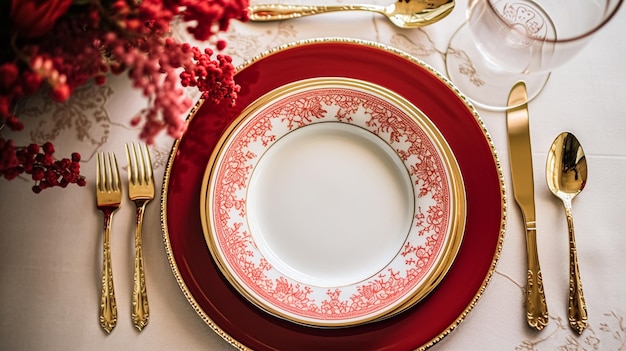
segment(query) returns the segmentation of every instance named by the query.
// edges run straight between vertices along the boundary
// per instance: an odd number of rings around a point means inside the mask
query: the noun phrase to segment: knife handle
[[[526,301],[527,321],[530,327],[541,330],[548,324],[548,312],[538,255],[536,237],[536,229],[528,225],[526,239],[527,243],[528,261],[527,283],[526,294]]]

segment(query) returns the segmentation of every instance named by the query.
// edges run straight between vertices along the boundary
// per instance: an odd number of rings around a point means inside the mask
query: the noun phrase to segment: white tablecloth
[[[530,106],[539,252],[550,315],[549,325],[540,333],[527,327],[524,317],[523,292],[525,282],[526,256],[521,215],[512,197],[504,113],[479,110],[499,154],[508,193],[507,231],[502,252],[495,274],[479,302],[462,324],[431,350],[626,350],[626,235],[626,186],[623,178],[626,173],[626,65],[623,60],[626,55],[626,8],[622,10],[594,39],[582,53],[554,72],[545,90]],[[126,199],[114,219],[112,252],[119,315],[117,327],[107,336],[98,323],[101,264],[101,213],[95,208],[95,151],[115,151],[124,166],[124,142],[137,140],[138,133],[128,122],[145,103],[124,77],[111,77],[105,86],[87,86],[79,90],[66,105],[56,105],[41,99],[32,99],[22,115],[29,130],[13,136],[25,142],[44,137],[53,141],[60,156],[76,150],[83,155],[82,172],[87,178],[87,188],[49,189],[35,196],[30,190],[32,183],[24,179],[0,182],[0,350],[229,350],[233,348],[208,328],[185,299],[170,269],[161,237],[159,198],[148,206],[144,228],[144,250],[151,317],[149,325],[140,334],[129,320],[133,261],[134,205]],[[450,36],[464,20],[465,1],[459,1],[451,16],[424,29],[404,30],[393,27],[380,15],[365,13],[331,14],[290,21],[269,23],[233,23],[231,30],[222,36],[230,43],[227,51],[237,64],[267,49],[299,39],[326,37],[348,37],[380,42],[410,53],[444,73],[443,58]],[[575,133],[586,151],[590,175],[586,188],[573,202],[580,267],[589,314],[589,326],[580,337],[567,325],[568,251],[566,222],[561,204],[546,188],[544,170],[548,148],[562,130]],[[158,194],[173,139],[163,135],[152,148]]]

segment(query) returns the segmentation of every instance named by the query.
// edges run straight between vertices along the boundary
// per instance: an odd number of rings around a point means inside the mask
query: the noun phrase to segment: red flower
[[[12,25],[15,28],[25,37],[37,37],[42,35],[51,30],[58,18],[65,14],[72,3],[72,0],[11,0],[11,14],[10,14]]]
[[[13,85],[16,81],[19,75],[19,71],[17,66],[13,63],[5,63],[0,66],[0,89],[4,89],[9,90]]]

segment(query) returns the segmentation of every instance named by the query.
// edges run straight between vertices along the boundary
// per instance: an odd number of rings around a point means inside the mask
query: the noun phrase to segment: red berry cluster
[[[36,144],[31,144],[26,147],[17,147],[12,140],[6,140],[0,137],[0,175],[6,179],[11,180],[22,174],[26,174],[30,175],[35,184],[32,188],[33,192],[38,193],[44,189],[57,186],[64,188],[71,184],[76,184],[80,186],[85,186],[86,182],[84,177],[80,175],[80,154],[74,152],[71,156],[71,159],[65,158],[56,161],[53,156],[55,150],[53,145],[48,142],[40,146]]]
[[[126,71],[135,88],[140,88],[151,104],[130,121],[132,125],[142,125],[141,138],[152,144],[156,135],[164,130],[176,139],[186,130],[184,116],[193,103],[185,96],[183,87],[194,87],[202,93],[203,98],[218,102],[224,99],[233,105],[240,87],[233,81],[235,69],[227,55],[215,55],[211,49],[201,50],[171,38],[171,23],[176,17],[186,23],[188,32],[201,41],[210,40],[218,50],[224,49],[227,43],[214,37],[218,32],[228,30],[230,19],[247,20],[249,0],[103,0],[83,1],[61,0],[12,0],[0,7],[0,41],[7,44],[0,47],[0,124],[17,131],[23,129],[23,125],[13,113],[12,108],[18,100],[37,91],[43,86],[47,86],[53,99],[59,102],[67,100],[74,89],[94,78],[95,84],[104,84],[106,73],[118,74]],[[78,174],[78,157],[75,153],[71,159],[53,160],[51,153],[36,151],[34,146],[16,147],[13,142],[2,139],[0,150],[0,176],[10,180],[22,173],[30,174],[37,184],[32,188],[36,192],[51,186],[66,186],[71,183],[84,184],[84,178]]]
[[[235,68],[230,57],[225,55],[217,55],[209,48],[201,50],[186,43],[181,43],[168,35],[172,19],[179,15],[185,22],[193,23],[196,27],[187,27],[197,40],[209,40],[219,31],[226,30],[231,19],[247,20],[248,0],[213,1],[209,0],[177,0],[167,1],[155,0],[132,3],[118,0],[113,3],[110,16],[124,31],[111,30],[103,35],[100,42],[110,54],[114,61],[111,71],[128,68],[128,75],[133,81],[134,87],[141,89],[144,95],[150,99],[151,105],[130,121],[132,125],[142,125],[141,138],[151,144],[156,135],[165,129],[171,137],[178,138],[185,130],[186,124],[182,117],[192,104],[191,100],[185,97],[183,87],[194,87],[202,93],[203,98],[218,102],[223,99],[234,103],[240,88],[234,81]],[[226,42],[218,39],[215,44],[218,50],[224,49]]]
[[[4,63],[0,63],[0,125],[3,121],[12,130],[19,131],[24,128],[22,122],[17,119],[12,110],[13,104],[19,99],[23,97],[34,93],[39,90],[42,84],[42,79],[37,73],[30,71],[21,72],[17,64],[13,62],[8,62]]]

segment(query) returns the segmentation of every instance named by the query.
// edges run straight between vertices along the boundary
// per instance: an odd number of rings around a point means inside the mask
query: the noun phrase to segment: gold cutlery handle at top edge
[[[355,10],[360,11],[366,11],[382,13],[384,8],[374,5],[300,5],[278,4],[268,4],[264,5],[252,5],[249,7],[250,13],[250,20],[255,21],[272,21],[290,19],[313,15],[331,12],[344,11],[351,11]]]
[[[536,231],[534,228],[527,228],[526,239],[527,243],[528,263],[526,301],[527,321],[530,326],[538,330],[542,330],[547,324],[549,319],[547,305],[544,290],[542,277],[537,250]]]

